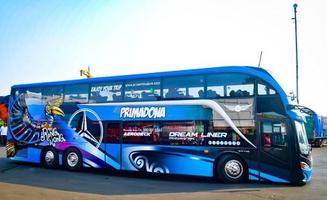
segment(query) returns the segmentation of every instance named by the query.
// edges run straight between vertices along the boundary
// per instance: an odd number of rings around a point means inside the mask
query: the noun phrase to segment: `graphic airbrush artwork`
[[[34,98],[29,98],[28,94],[20,94],[13,103],[10,108],[10,128],[13,138],[22,143],[28,144],[32,144],[45,141],[49,142],[50,145],[54,146],[58,142],[64,142],[65,140],[62,134],[58,133],[57,128],[53,126],[55,118],[62,117],[64,116],[64,112],[59,108],[62,103],[62,99],[58,98],[47,102],[44,106],[39,102],[33,102]]]

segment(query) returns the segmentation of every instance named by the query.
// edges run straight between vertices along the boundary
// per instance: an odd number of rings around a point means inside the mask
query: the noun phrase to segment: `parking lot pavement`
[[[197,199],[235,199],[239,200],[246,199],[268,199],[272,200],[287,199],[294,199],[298,200],[305,199],[327,199],[327,147],[323,148],[317,148],[313,150],[314,164],[314,176],[311,183],[303,187],[266,183],[224,184],[218,183],[210,179],[195,177],[165,176],[142,175],[134,173],[114,172],[99,170],[84,170],[81,172],[70,172],[62,169],[54,170],[42,168],[38,165],[15,162],[4,157],[4,148],[0,147],[0,200],[29,199],[44,199],[49,200],[54,199],[58,200],[65,199],[142,199]]]

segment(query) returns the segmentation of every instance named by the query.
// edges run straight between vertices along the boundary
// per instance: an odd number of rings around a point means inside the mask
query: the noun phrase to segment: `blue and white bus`
[[[312,169],[311,149],[307,139],[301,114],[291,107],[284,91],[272,76],[266,71],[259,68],[243,66],[232,66],[167,72],[85,79],[77,80],[18,85],[12,87],[9,106],[7,156],[14,160],[39,163],[48,168],[55,168],[62,166],[69,170],[78,170],[83,167],[102,168],[137,171],[151,173],[161,173],[213,177],[223,182],[240,182],[249,180],[304,184],[310,181]]]
[[[305,128],[307,135],[308,140],[311,145],[317,147],[322,147],[324,143],[324,142],[327,138],[327,118],[322,116],[320,116],[312,110],[306,107],[298,107],[301,112],[305,113],[305,123],[304,121]]]

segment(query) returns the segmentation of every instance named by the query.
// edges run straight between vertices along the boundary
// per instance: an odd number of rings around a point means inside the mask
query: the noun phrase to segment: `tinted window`
[[[123,143],[145,144],[155,144],[159,142],[160,128],[158,124],[151,122],[132,122],[128,123],[128,122],[123,124],[123,133],[122,131],[123,137]]]
[[[101,83],[99,84],[92,84],[90,88],[90,102],[95,103],[109,102],[116,101],[122,101],[122,83]]]
[[[257,104],[257,113],[271,112],[275,112],[283,115],[285,114],[285,110],[283,105],[278,95],[273,95],[275,96],[258,96],[256,106]]]
[[[35,105],[38,107],[34,107],[38,109],[33,109],[29,110],[29,114],[33,116],[35,115],[39,115],[39,112],[43,112],[44,108],[44,103],[42,100],[41,88],[21,88],[23,89],[19,89],[16,91],[15,98],[18,98],[19,95],[19,98],[28,106]]]
[[[71,102],[82,103],[86,103],[88,102],[89,86],[90,85],[84,84],[80,85],[76,84],[77,85],[69,85],[65,87],[65,93],[64,102]]]
[[[26,89],[25,88],[23,89],[19,88],[21,89],[15,89],[14,92],[15,96],[18,96],[19,94],[26,93]]]
[[[160,96],[160,79],[146,79],[146,80],[126,81],[125,84],[125,101],[130,101],[149,100],[157,100]]]
[[[226,76],[229,77],[229,81],[227,82],[226,89],[227,96],[234,97],[241,97],[252,96],[254,93],[254,82],[252,78],[246,75],[234,74],[232,75]]]
[[[63,98],[63,87],[57,86],[59,87],[47,87],[42,89],[42,97],[45,101],[49,101],[50,100]]]
[[[27,88],[26,90],[22,90],[18,93],[25,93],[27,94],[29,98],[34,98],[41,99],[42,95],[42,91],[41,93],[42,89],[40,88]]]
[[[252,96],[254,93],[254,79],[247,75],[240,74],[226,73],[224,74],[220,74],[208,75],[207,78],[207,97],[210,98],[217,98],[225,96],[236,97],[243,97]]]
[[[276,94],[276,91],[272,89],[268,86],[262,83],[258,83],[258,95],[272,95]]]
[[[107,127],[105,133],[104,142],[107,143],[120,143],[120,123],[118,122],[110,123],[112,122],[108,123],[107,122]]]
[[[203,98],[204,96],[204,77],[202,76],[186,76],[184,77],[179,77],[167,78],[163,79],[163,92],[164,98],[169,99],[175,99],[182,98],[180,99],[187,98]]]
[[[32,105],[39,104],[39,105],[43,104],[42,99],[42,92],[41,94],[42,89],[40,88],[21,88],[15,91],[15,98],[16,98],[21,95],[22,95],[21,98],[24,98],[27,105]]]
[[[221,74],[217,75],[208,75],[207,78],[207,97],[210,98],[216,98],[223,97],[225,96],[224,87],[227,84],[228,78],[229,77],[224,74]]]
[[[276,123],[270,122],[263,122],[263,143],[265,147],[286,147],[287,145],[287,137],[286,127],[284,123],[279,123],[281,122]]]
[[[164,122],[162,125],[162,131],[160,135],[160,144],[171,145],[204,145],[204,140],[203,136],[204,130],[204,124],[200,121],[189,121],[187,122]]]
[[[262,146],[263,150],[285,161],[287,161],[287,152],[288,140],[287,133],[286,124],[282,122],[275,122],[265,121],[267,122],[262,122],[262,130],[261,128],[262,134]]]
[[[213,121],[209,121],[208,130],[206,134],[207,136],[205,139],[206,145],[210,146],[231,147],[236,147],[238,146],[247,147],[251,146],[248,142],[244,140],[237,134],[235,130],[230,127],[224,120],[211,120]],[[254,122],[250,120],[243,121],[239,120],[238,123],[237,127],[240,132],[253,144],[255,144],[256,137],[255,130]]]

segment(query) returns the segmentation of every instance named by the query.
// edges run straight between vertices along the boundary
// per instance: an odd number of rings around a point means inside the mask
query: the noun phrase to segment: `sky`
[[[324,10],[327,4],[325,0],[230,0],[226,1],[212,0],[69,0],[62,1],[53,0],[0,0],[0,96],[9,94],[11,86],[17,84],[76,79],[80,78],[79,70],[90,66],[92,74],[97,77],[211,67],[220,66],[258,66],[260,52],[262,51],[261,67],[269,71],[280,84],[287,94],[295,91],[295,44],[293,3],[298,4],[299,85],[299,96],[300,104],[311,108],[321,115],[327,116],[327,66],[325,60],[327,56],[327,14]]]

